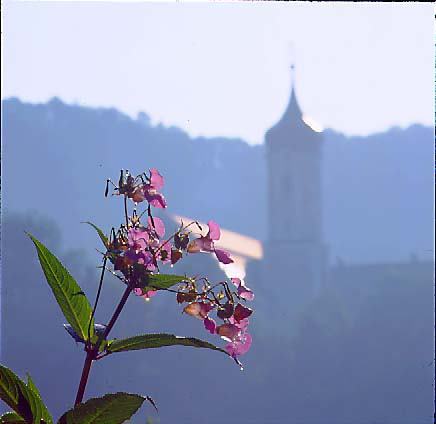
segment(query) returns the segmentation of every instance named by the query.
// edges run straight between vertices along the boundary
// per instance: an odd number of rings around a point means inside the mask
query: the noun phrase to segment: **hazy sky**
[[[251,143],[261,143],[266,130],[279,119],[288,101],[290,85],[290,61],[295,58],[297,93],[303,111],[321,125],[349,134],[366,134],[396,125],[404,126],[415,122],[432,125],[434,117],[434,28],[432,3],[280,3],[248,2],[241,3],[171,2],[114,3],[98,2],[3,2],[3,98],[17,96],[26,101],[43,102],[56,95],[66,102],[94,106],[113,106],[135,118],[138,111],[147,112],[154,123],[179,126],[192,135],[217,135],[242,137]]]

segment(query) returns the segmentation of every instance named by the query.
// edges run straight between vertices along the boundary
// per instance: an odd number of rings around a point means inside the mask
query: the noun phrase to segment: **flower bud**
[[[195,303],[191,303],[184,308],[184,312],[188,314],[189,315],[196,317],[199,317],[201,309],[201,305],[197,302],[193,302]]]
[[[240,332],[240,330],[236,325],[232,324],[224,324],[216,328],[217,335],[218,334],[225,339],[230,341],[234,339]]]
[[[238,303],[234,311],[233,318],[234,316],[235,321],[239,322],[246,318],[247,318],[252,314],[253,310],[242,305]]]
[[[144,193],[142,187],[137,187],[139,188],[136,188],[131,197],[132,199],[135,203],[139,203],[143,202],[145,198]]]
[[[226,319],[232,316],[233,314],[234,308],[232,303],[228,302],[225,305],[220,308],[217,312],[217,316],[222,319]]]
[[[173,265],[177,262],[182,258],[182,253],[178,250],[173,250],[175,249],[171,250],[171,264]]]
[[[174,244],[177,249],[185,250],[189,243],[189,236],[186,234],[180,233],[176,233],[174,237]]]
[[[196,299],[197,295],[194,293],[178,292],[177,295],[177,302],[180,303],[188,302],[192,302]]]

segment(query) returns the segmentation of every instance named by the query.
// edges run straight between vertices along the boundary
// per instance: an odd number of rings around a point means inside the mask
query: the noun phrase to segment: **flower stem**
[[[126,223],[126,228],[129,229],[128,211],[127,206],[127,197],[128,196],[124,195],[124,211]]]
[[[95,345],[95,351],[98,352],[100,344],[101,344],[102,340],[106,339],[109,333],[113,327],[121,312],[132,290],[131,284],[130,286],[129,284],[126,288],[120,301],[109,322],[106,327],[105,332],[101,333]]]

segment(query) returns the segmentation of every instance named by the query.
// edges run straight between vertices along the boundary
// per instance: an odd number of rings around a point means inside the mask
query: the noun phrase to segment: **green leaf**
[[[101,229],[91,222],[87,221],[86,222],[82,222],[91,226],[95,229],[99,236],[105,247],[108,248],[109,242],[108,244],[108,239],[105,235]]]
[[[93,398],[84,403],[78,405],[74,408],[68,411],[59,419],[58,424],[121,424],[133,416],[146,399],[154,405],[154,401],[150,398],[151,397],[119,392],[114,394],[107,394],[100,398]]]
[[[27,387],[31,390],[37,395],[40,397],[41,397],[40,393],[38,389],[31,378],[30,374],[27,373]]]
[[[42,410],[43,416],[48,423],[47,419],[49,418],[52,422],[52,418],[48,410],[43,401],[40,393],[37,387],[34,383],[30,375],[30,374],[27,373],[27,387],[40,399],[41,403]]]
[[[134,350],[157,348],[168,346],[178,346],[176,345],[200,348],[205,348],[222,352],[228,355],[226,351],[210,343],[194,338],[181,337],[169,334],[144,334],[124,339],[114,340],[109,343],[106,352],[111,353]]]
[[[72,327],[78,336],[84,340],[88,340],[88,327],[92,312],[90,304],[85,294],[75,280],[61,263],[44,245],[31,235],[28,234],[36,247],[40,263],[48,283],[66,319]],[[94,336],[94,320],[93,318],[90,327],[90,336]]]
[[[0,417],[0,423],[9,424],[24,424],[26,423],[23,418],[20,417],[17,413],[13,412],[7,412]]]
[[[32,389],[28,386],[15,374],[9,369],[1,365],[0,366],[0,398],[22,418],[22,421],[28,424],[43,424],[41,423],[52,424],[53,422],[52,418],[43,402],[36,387]],[[10,415],[5,418],[9,418],[12,416]],[[31,386],[34,386],[32,381]],[[37,395],[34,390],[38,393]]]
[[[164,290],[169,288],[173,286],[178,283],[190,280],[185,276],[176,275],[156,274],[149,274],[147,277],[147,284],[146,289]]]

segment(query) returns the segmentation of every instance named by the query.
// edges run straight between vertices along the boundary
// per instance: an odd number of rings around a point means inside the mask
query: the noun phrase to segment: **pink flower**
[[[188,253],[197,253],[201,251],[206,252],[214,252],[218,260],[222,263],[226,264],[233,263],[233,261],[230,256],[227,252],[221,249],[216,249],[214,245],[214,241],[219,240],[220,236],[220,228],[218,224],[211,220],[208,223],[209,230],[206,236],[202,236],[190,242],[187,249]]]
[[[152,206],[159,208],[166,208],[166,202],[164,196],[158,191],[164,186],[164,180],[156,168],[150,169],[150,174],[149,183],[138,186],[135,190],[132,195],[132,200],[137,203],[147,200]]]
[[[133,264],[136,263],[144,266],[147,271],[155,271],[156,267],[155,261],[153,256],[150,252],[146,250],[142,250],[136,251],[132,249],[128,249],[125,254],[125,258]]]
[[[145,199],[153,206],[159,208],[166,208],[166,202],[164,196],[158,191],[163,187],[164,183],[164,179],[160,174],[157,169],[154,168],[150,170],[150,183],[143,186],[143,191]]]
[[[238,331],[233,330],[232,337],[223,337],[231,342],[225,346],[225,350],[234,358],[243,354],[247,353],[250,348],[252,343],[252,339],[251,335],[247,331],[249,322],[248,318],[244,318],[237,322],[232,316],[227,325],[232,326],[233,329],[237,329]]]
[[[225,346],[225,350],[226,350],[228,354],[235,358],[248,352],[251,346],[252,342],[252,338],[250,334],[246,332],[240,332],[238,336]]]
[[[248,318],[242,318],[239,322],[232,316],[227,323],[217,327],[216,332],[225,340],[230,342],[224,347],[228,354],[235,358],[246,353],[250,348],[252,341],[252,337],[247,331],[248,326],[249,322]]]
[[[254,299],[254,294],[251,289],[249,289],[241,279],[237,278],[230,278],[233,283],[237,288],[237,292],[239,296],[243,299],[250,301]]]
[[[132,263],[130,264],[137,263],[145,266],[147,270],[152,271],[156,268],[155,260],[152,254],[149,250],[150,246],[158,242],[150,238],[148,229],[129,228],[128,233],[128,244],[129,248],[125,254],[126,259]]]
[[[171,261],[171,249],[172,247],[169,241],[162,244],[159,243],[159,237],[163,237],[165,233],[165,227],[163,221],[159,218],[155,216],[152,220],[149,216],[147,228],[130,228],[128,231],[128,249],[125,253],[125,257],[130,264],[136,263],[145,266],[147,271],[152,271],[156,269],[157,264],[157,260],[167,263]]]
[[[145,250],[149,242],[150,238],[148,233],[146,230],[142,230],[137,228],[130,228],[128,232],[128,245],[132,250],[137,251]]]

